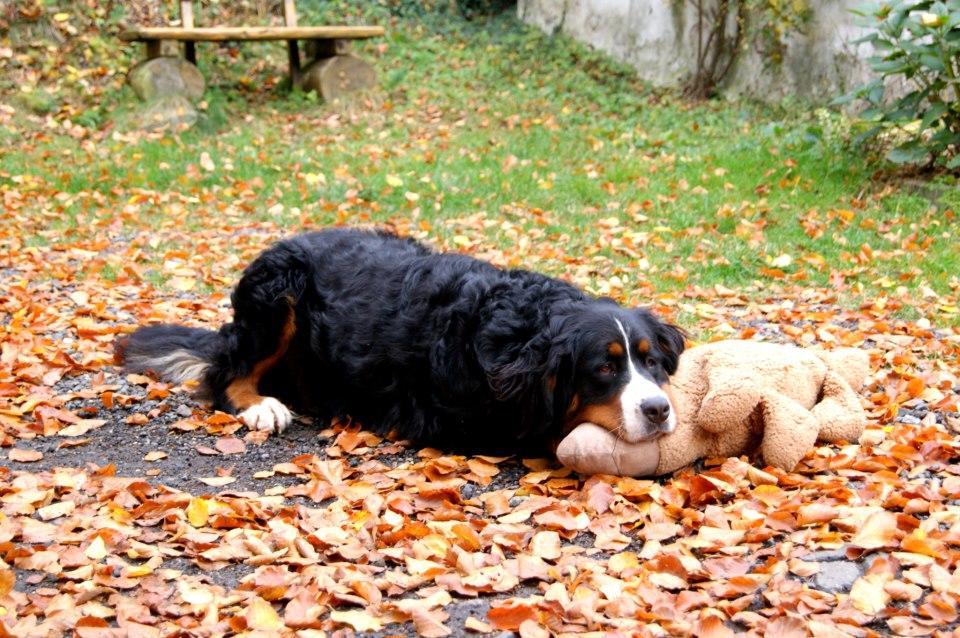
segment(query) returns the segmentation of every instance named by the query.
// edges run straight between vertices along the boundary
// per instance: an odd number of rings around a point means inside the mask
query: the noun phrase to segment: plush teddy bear
[[[751,341],[729,340],[692,347],[681,355],[679,369],[670,381],[669,394],[678,419],[675,431],[654,440],[631,443],[618,439],[614,433],[590,422],[578,426],[560,442],[556,454],[562,464],[584,474],[601,473],[628,476],[649,476],[672,472],[702,457],[736,456],[758,450],[767,464],[790,471],[819,439],[823,441],[858,440],[866,420],[858,393],[869,371],[869,357],[864,351],[851,348],[824,351]]]

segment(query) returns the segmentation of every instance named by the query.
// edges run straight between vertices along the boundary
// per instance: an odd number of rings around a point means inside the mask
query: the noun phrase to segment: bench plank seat
[[[299,27],[277,26],[273,27],[196,27],[192,28],[174,27],[143,27],[127,29],[118,36],[125,41],[154,41],[171,40],[188,42],[211,41],[248,41],[338,39],[363,39],[383,36],[386,32],[382,26],[333,26]]]

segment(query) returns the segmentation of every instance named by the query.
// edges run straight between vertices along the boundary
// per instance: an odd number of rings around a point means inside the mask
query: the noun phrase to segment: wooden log
[[[171,40],[196,42],[204,41],[283,40],[362,39],[384,36],[385,32],[384,28],[379,26],[332,26],[298,27],[212,27],[187,29],[180,27],[142,27],[128,29],[120,33],[119,38],[125,41]]]

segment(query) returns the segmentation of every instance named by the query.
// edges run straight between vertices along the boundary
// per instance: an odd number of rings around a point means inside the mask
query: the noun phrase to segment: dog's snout
[[[653,397],[644,400],[640,406],[640,410],[648,422],[652,425],[660,425],[664,423],[668,420],[670,413],[670,403],[666,398],[660,397]]]

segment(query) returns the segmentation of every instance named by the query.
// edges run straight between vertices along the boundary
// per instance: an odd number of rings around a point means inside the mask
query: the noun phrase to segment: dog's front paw
[[[292,413],[286,406],[276,399],[271,397],[264,397],[260,402],[248,408],[239,414],[238,418],[252,430],[259,430],[269,432],[281,432],[289,426],[293,419]]]

